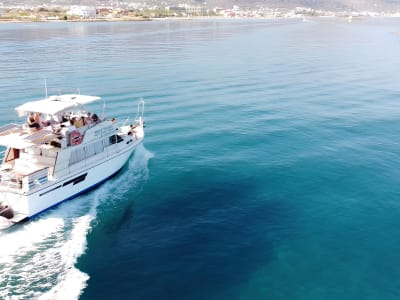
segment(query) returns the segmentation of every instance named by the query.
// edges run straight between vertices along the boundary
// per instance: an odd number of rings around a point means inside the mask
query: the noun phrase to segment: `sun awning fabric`
[[[42,129],[44,130],[37,131],[28,135],[23,138],[23,140],[31,143],[38,144],[50,141],[56,137],[56,135],[50,130]]]
[[[28,112],[34,112],[47,114],[54,115],[58,113],[75,107],[93,102],[101,99],[100,97],[83,95],[71,94],[67,94],[69,95],[51,96],[48,98],[40,100],[28,102],[16,108],[19,116],[23,116]]]
[[[18,132],[22,130],[22,126],[17,124],[15,124],[11,123],[13,124],[8,124],[0,127],[0,136],[2,135],[6,135],[14,132]]]
[[[23,135],[19,133],[13,133],[6,135],[0,137],[0,145],[2,146],[14,148],[19,149],[23,149],[34,145],[38,145],[52,140],[58,136],[54,134],[51,130],[42,129],[44,130],[37,131],[29,134]]]

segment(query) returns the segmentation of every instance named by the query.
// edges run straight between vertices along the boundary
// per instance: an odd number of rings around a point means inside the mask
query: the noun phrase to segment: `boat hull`
[[[16,213],[16,217],[12,221],[16,223],[26,221],[33,218],[42,213],[58,205],[92,189],[114,176],[120,171],[141,141],[135,144],[131,144],[126,148],[121,150],[113,156],[104,161],[88,166],[61,180],[57,180],[48,185],[44,188],[27,195],[16,194],[7,192],[3,194],[4,199],[10,204]]]

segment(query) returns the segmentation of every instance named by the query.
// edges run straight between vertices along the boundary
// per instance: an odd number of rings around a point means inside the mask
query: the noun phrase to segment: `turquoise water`
[[[75,92],[98,95],[106,99],[108,115],[119,120],[136,111],[136,102],[142,96],[146,102],[146,139],[120,174],[97,189],[57,208],[28,223],[0,236],[0,298],[9,299],[226,299],[398,299],[400,295],[400,206],[399,202],[400,160],[400,19],[370,19],[348,22],[338,19],[313,19],[307,20],[205,20],[99,23],[0,24],[0,91],[0,124],[16,120],[12,107],[44,95],[44,77],[50,93]]]

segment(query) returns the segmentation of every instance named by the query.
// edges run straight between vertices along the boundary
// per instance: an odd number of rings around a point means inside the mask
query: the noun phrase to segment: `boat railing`
[[[144,100],[141,98],[137,105],[137,111],[136,116],[134,120],[134,123],[140,123],[143,121],[144,115]],[[131,116],[121,116],[120,119],[125,121],[119,122],[117,123],[119,128],[130,124],[131,122]]]
[[[143,122],[144,116],[144,99],[143,101],[142,97],[138,103],[137,108],[137,113],[135,119],[136,122],[141,123]]]
[[[125,126],[129,124],[130,120],[131,117],[129,116],[122,116],[118,118],[123,121],[117,121],[117,127],[121,127]]]

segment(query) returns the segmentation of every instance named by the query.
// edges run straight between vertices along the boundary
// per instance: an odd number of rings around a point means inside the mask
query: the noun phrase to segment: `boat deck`
[[[15,159],[13,164],[6,163],[1,165],[0,170],[0,189],[4,191],[5,190],[22,190],[26,191],[31,189],[43,183],[48,181],[48,173],[49,167],[47,166],[30,161],[19,159]]]

